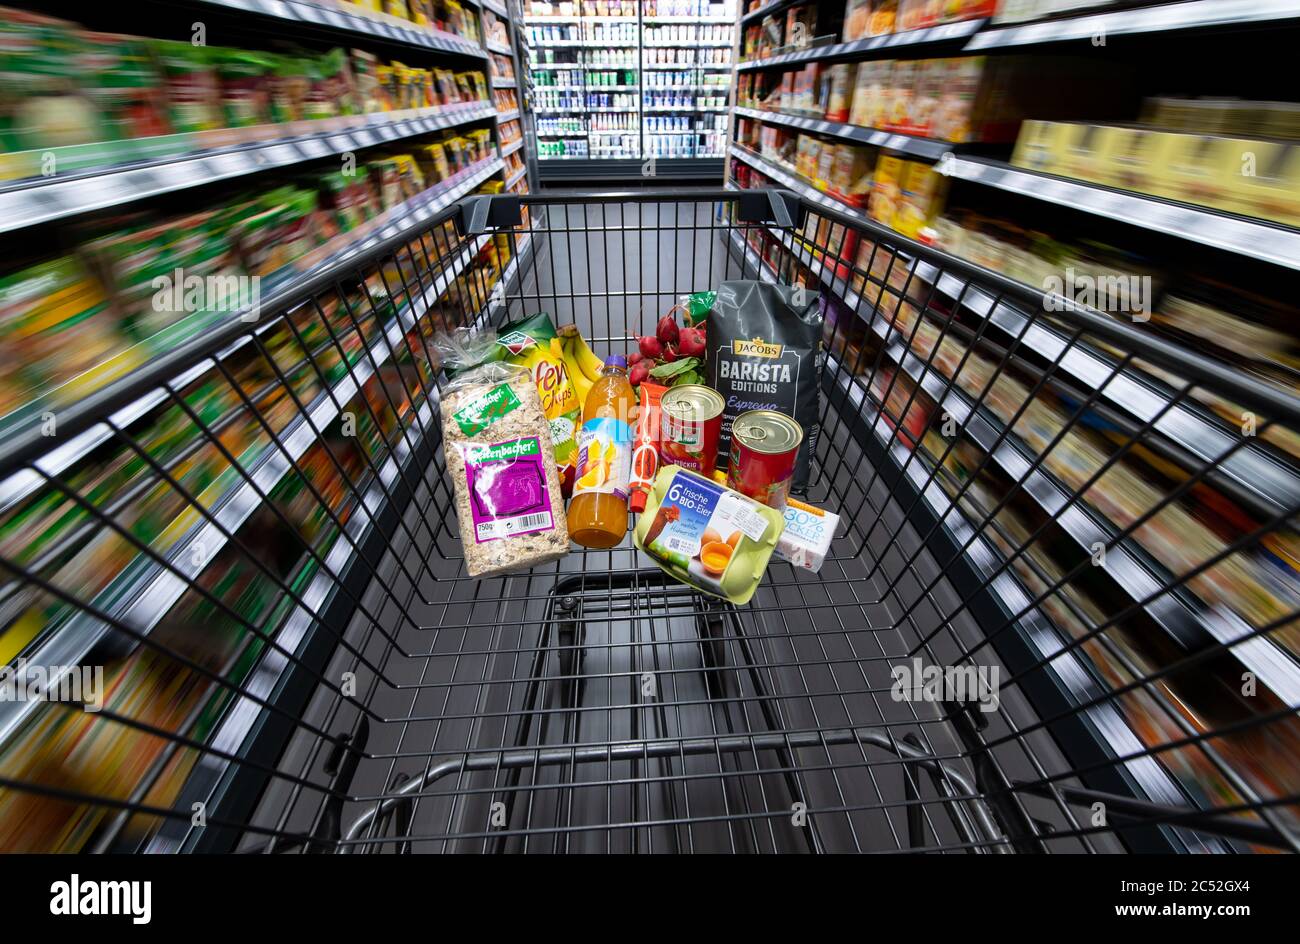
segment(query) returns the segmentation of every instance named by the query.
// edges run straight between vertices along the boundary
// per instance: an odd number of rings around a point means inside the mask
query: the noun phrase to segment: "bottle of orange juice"
[[[615,547],[623,538],[628,528],[628,502],[632,444],[631,422],[636,404],[635,394],[627,378],[626,357],[615,355],[606,359],[600,376],[589,391],[584,404],[582,425],[578,437],[575,486],[568,512],[569,533],[572,540],[588,548],[601,549]]]

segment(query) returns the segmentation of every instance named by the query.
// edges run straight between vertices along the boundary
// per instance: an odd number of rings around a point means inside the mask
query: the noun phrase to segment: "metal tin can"
[[[673,387],[663,394],[660,405],[661,423],[660,456],[664,464],[674,464],[708,477],[712,476],[716,464],[724,405],[724,400],[718,392],[704,385],[691,384]]]
[[[727,483],[729,487],[773,508],[784,509],[789,493],[798,452],[804,436],[803,428],[796,420],[784,414],[769,410],[752,410],[740,414],[733,420],[731,428],[731,446]]]

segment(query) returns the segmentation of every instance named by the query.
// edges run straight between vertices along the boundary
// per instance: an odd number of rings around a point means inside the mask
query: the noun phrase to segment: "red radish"
[[[679,349],[682,356],[703,357],[706,349],[706,340],[703,330],[696,328],[683,328],[680,333]]]
[[[663,355],[664,345],[657,337],[647,336],[639,339],[638,343],[640,352],[647,359],[656,359]]]
[[[659,321],[657,325],[656,334],[659,340],[666,344],[673,344],[677,343],[679,335],[679,329],[677,323],[672,315],[664,315]]]
[[[643,359],[643,355],[639,351],[631,353],[627,357],[627,363],[630,369]]]
[[[664,346],[662,357],[665,363],[671,363],[678,359],[678,352],[675,346],[671,344]]]
[[[631,370],[629,374],[629,382],[634,387],[638,386],[649,377],[650,366],[646,363],[637,363]]]

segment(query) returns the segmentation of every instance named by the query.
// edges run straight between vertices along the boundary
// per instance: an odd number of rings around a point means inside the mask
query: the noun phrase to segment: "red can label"
[[[729,487],[755,500],[774,508],[783,509],[788,499],[798,453],[798,443],[793,449],[782,453],[760,452],[748,447],[733,436],[726,483]]]
[[[695,384],[670,389],[661,399],[661,436],[659,450],[662,464],[673,464],[710,478],[715,468],[722,423],[722,398],[709,388],[697,388]]]

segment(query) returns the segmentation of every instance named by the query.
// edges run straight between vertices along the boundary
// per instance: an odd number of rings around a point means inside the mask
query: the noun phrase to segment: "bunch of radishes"
[[[648,378],[652,378],[668,385],[700,382],[700,371],[706,351],[706,335],[703,323],[680,326],[671,311],[658,320],[655,334],[637,338],[638,350],[628,356],[630,383],[635,387]]]

